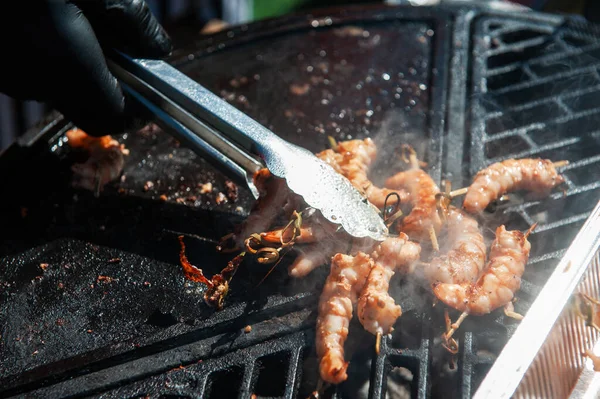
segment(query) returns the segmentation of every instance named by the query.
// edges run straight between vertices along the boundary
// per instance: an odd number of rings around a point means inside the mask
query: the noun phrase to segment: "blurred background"
[[[377,0],[360,0],[206,0],[147,0],[154,13],[172,36],[176,45],[192,35],[198,35],[201,31],[208,32],[223,22],[232,25],[246,23],[263,19],[277,17],[285,14],[305,12],[315,8],[371,3],[389,4],[433,5],[446,2],[507,2],[520,4],[538,11],[575,14],[594,22],[600,22],[600,0]],[[47,105],[31,101],[17,101],[0,93],[0,151],[8,147],[17,137],[36,124],[50,109]]]

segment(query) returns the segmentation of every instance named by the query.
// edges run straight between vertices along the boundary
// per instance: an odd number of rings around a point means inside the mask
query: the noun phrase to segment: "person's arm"
[[[48,103],[62,113],[80,128],[92,135],[104,135],[118,133],[126,127],[126,104],[121,88],[107,68],[103,50],[113,48],[135,57],[158,58],[168,55],[171,50],[171,41],[143,0],[32,0],[32,1],[6,1],[0,12],[0,50],[3,54],[0,63],[0,91],[14,98],[25,100],[35,100]]]

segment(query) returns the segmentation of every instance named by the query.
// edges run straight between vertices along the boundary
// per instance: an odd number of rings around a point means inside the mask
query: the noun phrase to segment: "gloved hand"
[[[126,127],[126,102],[119,84],[107,68],[103,50],[114,48],[134,57],[156,58],[168,55],[172,48],[170,38],[156,20],[144,0],[35,0],[31,1],[13,0],[0,4],[0,91],[14,98],[25,100],[35,100],[48,103],[89,134],[101,136],[121,132]]]

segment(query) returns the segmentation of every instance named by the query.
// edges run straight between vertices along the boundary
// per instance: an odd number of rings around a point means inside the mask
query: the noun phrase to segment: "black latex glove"
[[[134,57],[157,58],[165,56],[171,51],[171,41],[152,14],[144,0],[8,0],[0,5],[0,91],[12,97],[23,100],[35,100],[48,103],[89,134],[102,135],[118,133],[126,127],[125,99],[117,81],[108,70],[102,49],[116,48]]]

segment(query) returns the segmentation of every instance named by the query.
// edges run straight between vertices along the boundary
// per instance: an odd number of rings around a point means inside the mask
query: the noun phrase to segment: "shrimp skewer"
[[[386,180],[385,186],[392,189],[406,189],[409,193],[410,202],[413,207],[410,213],[403,219],[400,230],[408,234],[411,239],[422,240],[426,238],[430,238],[433,244],[435,250],[439,250],[436,234],[442,226],[442,222],[436,210],[437,202],[436,196],[440,191],[439,187],[427,173],[421,169],[416,154],[412,148],[405,146],[404,149],[408,149],[410,157],[409,159],[410,169],[396,174]]]
[[[447,234],[450,239],[451,249],[444,255],[434,258],[430,263],[425,265],[424,273],[429,282],[433,284],[444,283],[454,284],[469,283],[474,283],[480,275],[485,263],[487,250],[485,244],[483,236],[480,231],[477,221],[456,208],[450,209],[446,218],[448,231]]]
[[[358,318],[365,329],[375,335],[388,334],[392,332],[392,327],[401,314],[401,308],[388,293],[390,279],[394,275],[396,270],[410,273],[420,256],[421,248],[418,244],[408,241],[407,234],[401,233],[399,237],[392,237],[385,240],[370,254],[375,263],[367,279],[358,301]]]
[[[486,209],[491,202],[499,198],[505,193],[520,190],[526,190],[542,196],[548,195],[553,189],[564,182],[564,178],[556,171],[556,167],[567,165],[567,161],[553,163],[548,159],[511,159],[496,163],[478,172],[467,192],[463,205],[464,209],[470,213],[479,213]]]
[[[503,225],[496,229],[496,238],[491,247],[488,264],[486,266],[486,270],[475,283],[468,282],[460,284],[444,283],[434,284],[433,289],[435,296],[447,305],[471,315],[482,315],[487,314],[500,307],[504,306],[514,299],[514,294],[520,289],[521,277],[528,260],[531,246],[527,238],[535,226],[531,228],[525,233],[518,231],[507,231]]]
[[[392,193],[397,193],[402,203],[408,201],[408,193],[404,190],[392,190],[385,188],[376,187],[368,178],[368,172],[371,165],[375,159],[377,151],[374,142],[369,138],[362,140],[352,140],[337,143],[335,150],[330,149],[320,152],[316,156],[329,164],[339,173],[346,177],[352,183],[355,188],[364,193],[368,200],[375,206],[379,208],[383,207],[387,196]]]
[[[344,346],[348,333],[349,324],[352,317],[352,311],[357,299],[358,294],[364,285],[368,275],[374,264],[373,260],[363,252],[359,252],[356,256],[352,256],[339,253],[334,256],[331,263],[331,270],[320,297],[316,330],[316,350],[319,361],[319,369],[321,378],[325,381],[334,384],[340,383],[347,379],[347,363],[344,357]]]

